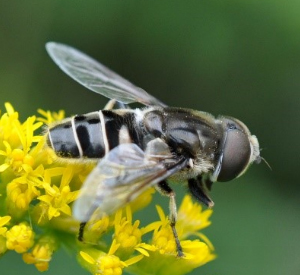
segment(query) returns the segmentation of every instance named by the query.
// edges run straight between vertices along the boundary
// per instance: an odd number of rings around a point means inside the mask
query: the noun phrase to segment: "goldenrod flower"
[[[134,224],[132,220],[132,214],[131,209],[128,205],[126,208],[126,217],[122,217],[122,209],[118,211],[115,216],[114,224],[115,226],[114,239],[116,243],[120,245],[119,249],[120,255],[124,256],[125,255],[132,254],[135,250],[145,256],[149,256],[148,251],[152,251],[156,250],[155,246],[144,243],[142,243],[142,239],[143,231],[139,228],[140,222],[139,220],[134,221]]]
[[[19,140],[16,129],[12,126],[18,125],[18,127],[20,123],[19,120],[19,113],[15,112],[11,104],[9,103],[5,103],[6,113],[3,114],[0,119],[0,139],[3,143],[3,141],[7,141],[13,147],[17,148],[18,143],[19,145]],[[4,148],[3,144],[0,144],[0,149]]]
[[[154,231],[153,236],[152,242],[153,244],[161,254],[167,254],[175,256],[177,255],[176,246],[174,239],[174,237],[170,226],[168,217],[165,215],[161,207],[160,206],[156,206],[161,221],[158,223],[156,223],[156,227]]]
[[[115,239],[112,243],[108,253],[90,248],[85,251],[80,251],[80,255],[79,260],[82,265],[89,270],[92,274],[97,275],[121,275],[124,268],[134,264],[141,260],[144,257],[141,255],[135,256],[124,261],[123,261],[118,257],[114,255],[118,249],[120,245],[115,243]]]
[[[44,271],[48,270],[49,266],[49,263],[52,257],[52,255],[54,251],[57,247],[56,242],[58,241],[51,235],[45,235],[40,238],[33,248],[31,252],[27,253],[24,253],[22,256],[25,263],[30,264],[34,264],[39,271]]]
[[[180,275],[185,274],[202,265],[214,259],[215,256],[209,245],[203,242],[198,239],[194,240],[187,240],[179,237],[180,239],[184,255],[182,258],[178,258],[176,248],[174,237],[170,226],[168,218],[164,213],[161,207],[157,205],[157,209],[160,219],[160,221],[149,225],[148,228],[155,227],[153,234],[152,243],[156,248],[156,250],[149,253],[150,257],[145,257],[134,267],[131,270],[137,274],[141,273],[146,274],[169,274]],[[185,196],[182,206],[190,200],[190,196]],[[176,227],[180,230],[182,228]]]
[[[152,242],[161,254],[177,255],[176,246],[174,241],[174,237],[169,222],[168,216],[165,215],[161,207],[157,205],[157,210],[160,218],[160,222],[155,223],[156,227],[153,234],[153,238]],[[193,216],[190,221],[184,213],[188,214],[191,210],[191,208],[185,208],[186,204],[194,205],[197,210],[198,206],[196,203],[192,203],[191,198],[188,194],[184,198],[180,208],[177,222],[176,227],[178,232],[179,232],[178,236],[181,243],[183,249],[183,253],[187,256],[187,251],[185,250],[187,242],[185,239],[187,235],[198,235],[198,226],[195,227],[192,232],[190,224],[193,224]],[[186,228],[190,229],[186,233],[185,230]],[[208,243],[211,250],[210,242]],[[204,243],[205,247],[208,244]],[[206,217],[205,213],[203,216]]]
[[[6,245],[9,250],[14,250],[18,253],[22,253],[26,252],[29,248],[31,248],[34,242],[34,233],[30,226],[25,223],[21,223],[19,224],[14,226],[6,232]]]
[[[48,270],[50,259],[51,261],[52,252],[49,248],[49,245],[47,244],[43,245],[36,245],[31,253],[24,253],[22,259],[23,257],[24,262],[28,264],[35,264],[36,268],[40,271],[44,271]]]
[[[7,248],[6,244],[6,240],[5,236],[7,231],[7,227],[4,226],[8,224],[11,219],[11,217],[9,216],[5,216],[1,217],[0,215],[0,256],[6,252]]]
[[[84,242],[77,241],[77,236],[79,229],[79,222],[73,219],[71,213],[72,202],[77,198],[81,185],[93,168],[93,164],[89,164],[77,162],[70,164],[65,161],[60,161],[52,150],[45,145],[45,141],[42,134],[42,124],[50,124],[64,118],[64,111],[55,112],[37,110],[42,117],[31,116],[22,123],[19,119],[19,115],[10,104],[5,103],[6,112],[0,115],[0,255],[4,255],[8,249],[21,254],[25,263],[34,265],[40,272],[48,269],[53,255],[60,246],[71,247],[78,255],[78,262],[93,274],[110,275],[121,275],[125,270],[133,274],[169,274],[178,275],[185,274],[215,258],[213,246],[201,230],[210,225],[209,218],[213,210],[202,210],[201,206],[191,200],[191,196],[185,196],[178,212],[178,221],[176,227],[183,250],[184,257],[178,258],[173,234],[170,226],[168,217],[158,205],[157,208],[159,219],[141,228],[142,221],[134,219],[134,213],[143,208],[151,202],[154,189],[150,188],[134,201],[110,216],[104,216],[99,220],[91,220],[86,225],[83,238]]]
[[[6,243],[6,238],[2,236],[0,236],[0,255],[1,257],[3,253],[4,254],[7,250]]]
[[[5,236],[5,234],[7,230],[7,228],[3,226],[6,225],[11,219],[11,217],[9,216],[3,216],[5,217],[0,217],[0,236]]]
[[[42,139],[42,136],[34,136],[34,131],[41,127],[42,123],[40,122],[35,123],[36,119],[36,116],[29,117],[22,125],[18,120],[18,113],[14,112],[13,107],[7,103],[6,105],[7,113],[3,115],[0,121],[0,137],[2,134],[2,143],[0,146],[0,148],[5,148],[6,151],[0,150],[0,155],[5,157],[4,163],[0,165],[0,172],[2,172],[9,168],[18,176],[24,173],[26,168],[33,166],[34,162],[34,157],[29,152],[33,143],[38,142]]]
[[[24,166],[24,171],[22,176],[17,177],[7,184],[7,203],[10,210],[10,213],[14,215],[14,216],[18,216],[18,211],[24,211],[28,209],[29,205],[33,199],[37,197],[40,193],[40,189],[42,188],[43,180],[44,167],[41,165],[35,169],[31,169],[33,168]]]
[[[117,243],[124,249],[128,249],[133,248],[138,244],[141,242],[142,233],[139,227],[140,222],[137,219],[132,225],[132,215],[130,207],[126,207],[126,217],[122,217],[122,210],[120,210],[116,213],[115,218],[115,235],[114,237]]]
[[[111,224],[110,217],[105,215],[102,218],[96,221],[93,221],[89,222],[88,226],[86,226],[86,231],[84,237],[85,242],[94,243],[99,239],[109,230],[112,225]]]
[[[72,168],[69,167],[65,168],[58,168],[48,169],[45,173],[45,179],[44,188],[47,194],[37,197],[40,201],[44,202],[46,211],[48,215],[49,221],[54,217],[59,217],[61,212],[67,215],[71,215],[71,209],[69,204],[75,200],[77,196],[79,191],[73,191],[72,193],[69,184],[72,178],[73,172]],[[51,177],[61,176],[61,182],[59,188],[55,185],[51,184]]]
[[[202,210],[202,206],[198,203],[193,202],[191,196],[185,196],[180,207],[178,211],[177,222],[177,226],[180,230],[178,232],[180,238],[185,238],[190,236],[207,227],[212,223],[209,219],[213,212],[213,210],[211,209]]]
[[[44,124],[48,125],[53,122],[62,120],[65,116],[65,114],[64,110],[59,110],[61,111],[55,112],[45,111],[41,109],[38,109],[38,113],[42,115],[42,117],[39,117],[37,120],[44,123]]]

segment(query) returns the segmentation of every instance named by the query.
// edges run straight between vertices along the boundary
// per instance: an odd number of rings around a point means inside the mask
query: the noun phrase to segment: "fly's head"
[[[210,177],[211,181],[218,181],[222,182],[229,181],[238,177],[245,173],[246,171],[253,162],[258,163],[261,161],[259,145],[257,138],[251,134],[246,125],[237,119],[229,117],[219,117],[219,119],[222,125],[223,133],[218,154],[218,161],[214,171]]]

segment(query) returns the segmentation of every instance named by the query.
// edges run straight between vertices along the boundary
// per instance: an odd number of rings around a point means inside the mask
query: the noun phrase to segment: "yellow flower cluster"
[[[30,117],[22,124],[19,120],[19,116],[10,104],[5,103],[6,112],[0,116],[0,256],[11,250],[21,254],[24,261],[28,264],[34,264],[39,271],[44,271],[48,269],[52,256],[62,243],[67,247],[76,247],[76,252],[79,263],[93,274],[122,274],[124,270],[134,274],[185,274],[215,258],[213,247],[207,238],[199,231],[210,225],[209,218],[213,210],[202,210],[201,206],[191,200],[190,196],[185,196],[178,212],[178,221],[176,226],[181,244],[183,249],[184,257],[178,258],[173,234],[167,217],[159,205],[157,208],[159,220],[145,226],[141,226],[141,221],[133,219],[133,213],[150,203],[154,190],[150,189],[124,208],[109,217],[105,216],[100,220],[92,220],[87,223],[84,232],[84,243],[76,240],[80,224],[71,217],[71,204],[77,198],[80,187],[91,168],[83,164],[66,164],[56,161],[56,156],[50,149],[45,147],[43,135],[35,135],[36,130],[42,132],[42,126],[64,118],[64,112],[53,113],[39,110],[40,118],[34,116]],[[107,242],[107,235],[111,238],[112,242]]]

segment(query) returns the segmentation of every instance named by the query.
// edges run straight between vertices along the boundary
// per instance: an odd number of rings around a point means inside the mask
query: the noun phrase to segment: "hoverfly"
[[[80,161],[95,160],[97,164],[84,183],[80,195],[73,208],[73,216],[81,222],[80,239],[82,239],[84,226],[89,220],[94,212],[100,209],[100,213],[111,214],[138,196],[149,187],[154,186],[163,194],[168,196],[170,200],[170,223],[175,239],[178,256],[183,256],[182,248],[178,239],[175,226],[176,222],[176,209],[175,194],[168,183],[168,179],[173,179],[187,183],[189,190],[195,199],[207,206],[212,207],[214,203],[207,193],[213,182],[218,181],[225,182],[241,176],[253,162],[259,163],[261,159],[258,140],[241,121],[231,117],[223,116],[215,117],[208,113],[183,108],[169,107],[142,89],[137,87],[109,69],[85,54],[71,47],[59,43],[49,42],[46,46],[47,51],[56,64],[67,74],[82,85],[93,91],[111,99],[103,110],[81,115],[77,115],[50,126],[46,135],[47,145],[52,148],[58,157]],[[137,102],[147,106],[140,109],[130,109],[127,104]]]

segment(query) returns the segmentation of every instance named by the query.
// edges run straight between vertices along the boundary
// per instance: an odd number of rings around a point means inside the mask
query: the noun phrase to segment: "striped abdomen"
[[[102,158],[107,152],[121,143],[133,142],[140,146],[141,142],[141,137],[138,133],[138,128],[136,124],[135,114],[133,111],[129,111],[119,114],[121,112],[115,111],[104,110],[102,111],[94,112],[83,115],[77,115],[61,122],[61,123],[49,128],[48,133],[46,138],[48,146],[54,150],[58,156],[65,158],[80,158],[84,157],[89,158]]]

